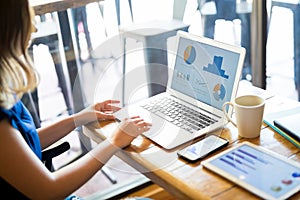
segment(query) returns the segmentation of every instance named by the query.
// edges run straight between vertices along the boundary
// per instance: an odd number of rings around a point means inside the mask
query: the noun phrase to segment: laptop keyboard
[[[174,124],[177,126],[182,128],[192,133],[199,130],[204,128],[218,121],[212,118],[207,115],[188,107],[175,100],[168,97],[163,97],[163,98],[155,100],[146,104],[142,105],[143,108],[153,113]]]

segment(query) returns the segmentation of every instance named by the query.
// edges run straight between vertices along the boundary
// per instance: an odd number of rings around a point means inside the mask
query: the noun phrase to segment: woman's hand
[[[121,102],[117,100],[107,100],[102,102],[89,106],[78,113],[76,114],[74,114],[74,120],[76,124],[76,126],[84,125],[91,122],[96,121],[111,120],[115,119],[115,116],[112,114],[116,111],[120,110],[120,107],[115,106],[112,104],[117,104]]]
[[[121,109],[120,107],[114,106],[113,105],[113,104],[117,104],[121,102],[117,100],[107,100],[105,101],[100,103],[96,103],[95,105],[90,108],[95,111],[96,111],[97,119],[99,120],[111,119],[115,119],[115,116],[114,118],[113,113]]]
[[[114,133],[110,139],[111,143],[116,146],[120,148],[123,148],[127,146],[138,136],[144,132],[148,131],[150,129],[151,125],[151,123],[145,122],[144,119],[143,119],[138,116],[134,116],[121,122],[121,123],[118,128]]]

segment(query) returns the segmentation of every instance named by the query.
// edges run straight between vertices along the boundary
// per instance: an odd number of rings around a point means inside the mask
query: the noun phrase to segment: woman
[[[87,108],[52,125],[36,130],[31,116],[20,100],[23,93],[34,89],[38,83],[38,75],[31,65],[31,61],[27,54],[27,50],[32,32],[36,30],[33,24],[34,18],[34,13],[27,0],[10,0],[8,1],[0,1],[0,158],[1,162],[0,167],[1,178],[0,181],[1,195],[6,196],[10,199],[64,199],[80,187],[86,182],[119,150],[129,145],[133,139],[145,131],[149,130],[150,124],[146,122],[138,116],[128,119],[121,123],[112,136],[101,143],[87,154],[76,161],[63,168],[53,172],[48,171],[41,161],[41,151],[68,134],[77,126],[80,126],[96,120],[110,120],[114,119],[113,112],[120,108],[112,105],[120,101],[110,100],[95,104]]]

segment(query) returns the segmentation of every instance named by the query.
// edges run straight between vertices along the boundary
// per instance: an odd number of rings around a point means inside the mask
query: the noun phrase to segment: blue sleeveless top
[[[21,133],[23,137],[29,146],[39,159],[41,160],[42,155],[39,137],[37,133],[35,125],[32,117],[27,109],[21,101],[19,101],[10,109],[6,109],[0,108],[0,120],[6,119],[9,120],[10,124]],[[1,190],[3,189],[4,194],[0,194],[2,195],[7,194],[10,200],[11,199],[27,199],[26,197],[1,178],[0,179],[0,186]],[[0,130],[0,134],[5,134],[5,133]]]
[[[35,125],[32,117],[27,109],[21,101],[19,101],[10,109],[6,109],[0,108],[0,121],[4,118],[8,119],[11,124],[15,129],[19,130],[22,135],[29,146],[39,159],[41,159],[41,148],[38,134],[37,133]],[[4,134],[5,133],[0,133],[0,134]]]

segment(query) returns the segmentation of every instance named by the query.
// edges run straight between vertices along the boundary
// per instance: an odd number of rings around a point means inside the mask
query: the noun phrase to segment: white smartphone
[[[179,157],[189,161],[190,162],[195,162],[216,151],[222,148],[223,147],[228,145],[229,141],[225,139],[215,135],[209,135],[209,136],[193,144],[178,151],[177,153]]]

